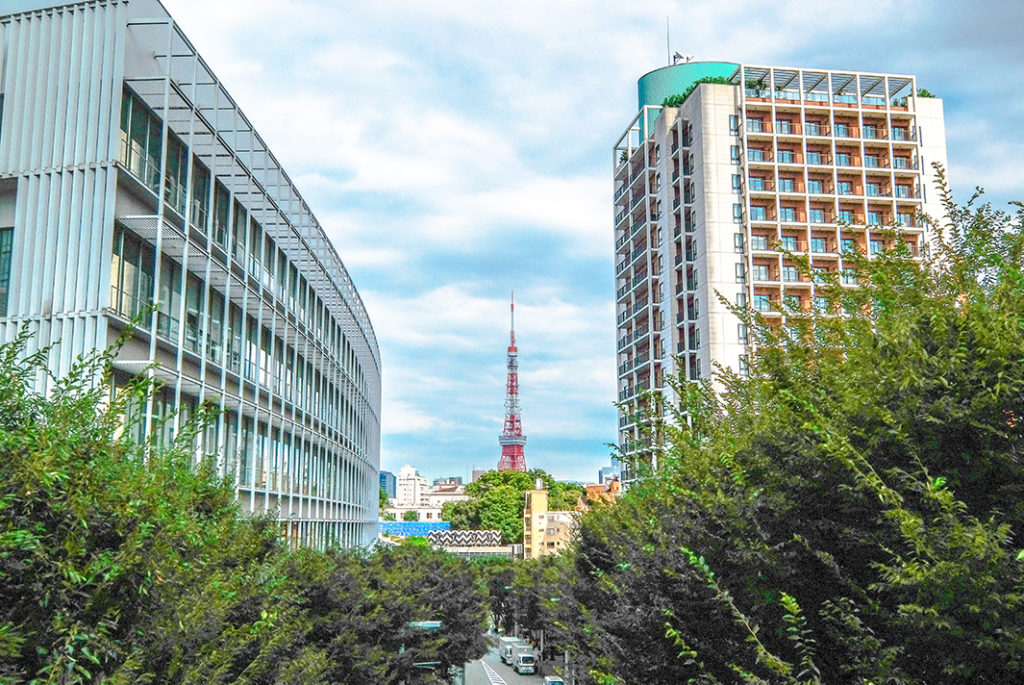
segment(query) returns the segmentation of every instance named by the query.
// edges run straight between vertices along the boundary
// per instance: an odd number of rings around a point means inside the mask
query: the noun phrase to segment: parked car
[[[561,677],[555,676],[547,676],[544,680],[544,685],[565,685],[565,681]]]

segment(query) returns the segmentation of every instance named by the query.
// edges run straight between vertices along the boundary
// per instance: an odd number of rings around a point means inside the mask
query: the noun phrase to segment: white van
[[[565,685],[565,681],[561,677],[555,676],[547,676],[544,680],[544,685]]]
[[[536,669],[536,659],[532,647],[526,646],[520,646],[515,649],[513,666],[516,673],[521,674],[533,674]]]

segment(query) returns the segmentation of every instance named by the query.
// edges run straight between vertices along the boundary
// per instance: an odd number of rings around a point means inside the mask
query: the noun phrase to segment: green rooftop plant
[[[728,77],[711,76],[701,78],[692,83],[683,93],[667,97],[662,101],[662,106],[676,108],[681,106],[692,92],[702,83],[727,84],[732,84]]]

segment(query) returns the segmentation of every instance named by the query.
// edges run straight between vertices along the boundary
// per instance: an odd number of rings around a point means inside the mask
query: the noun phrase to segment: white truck
[[[508,636],[501,636],[499,640],[498,648],[501,659],[507,665],[513,666],[515,658],[515,651],[517,647],[527,647],[526,643],[518,637]]]
[[[521,674],[533,674],[536,670],[536,657],[532,647],[528,645],[521,645],[514,648],[513,659],[513,667],[516,673]]]

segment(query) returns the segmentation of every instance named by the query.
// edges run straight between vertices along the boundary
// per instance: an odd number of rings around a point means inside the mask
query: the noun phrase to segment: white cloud
[[[250,0],[240,12],[236,2],[163,0],[247,114],[315,211],[364,297],[382,348],[384,367],[384,456],[397,464],[414,462],[427,474],[430,459],[491,464],[496,458],[503,400],[508,288],[515,288],[528,454],[557,465],[556,473],[569,476],[575,459],[592,479],[593,464],[607,456],[602,442],[614,439],[615,330],[611,266],[610,147],[635,112],[637,77],[665,63],[665,17],[671,20],[672,47],[701,59],[911,73],[945,100],[951,177],[961,196],[980,183],[997,204],[1020,194],[1022,145],[1013,135],[1024,112],[1012,84],[1024,65],[1017,28],[1024,19],[1024,3],[944,2],[941,13],[925,0],[867,0],[843,9],[843,17],[804,0],[764,3],[751,0],[647,0],[598,6],[582,0],[467,3],[457,0],[352,4],[323,0]]]

